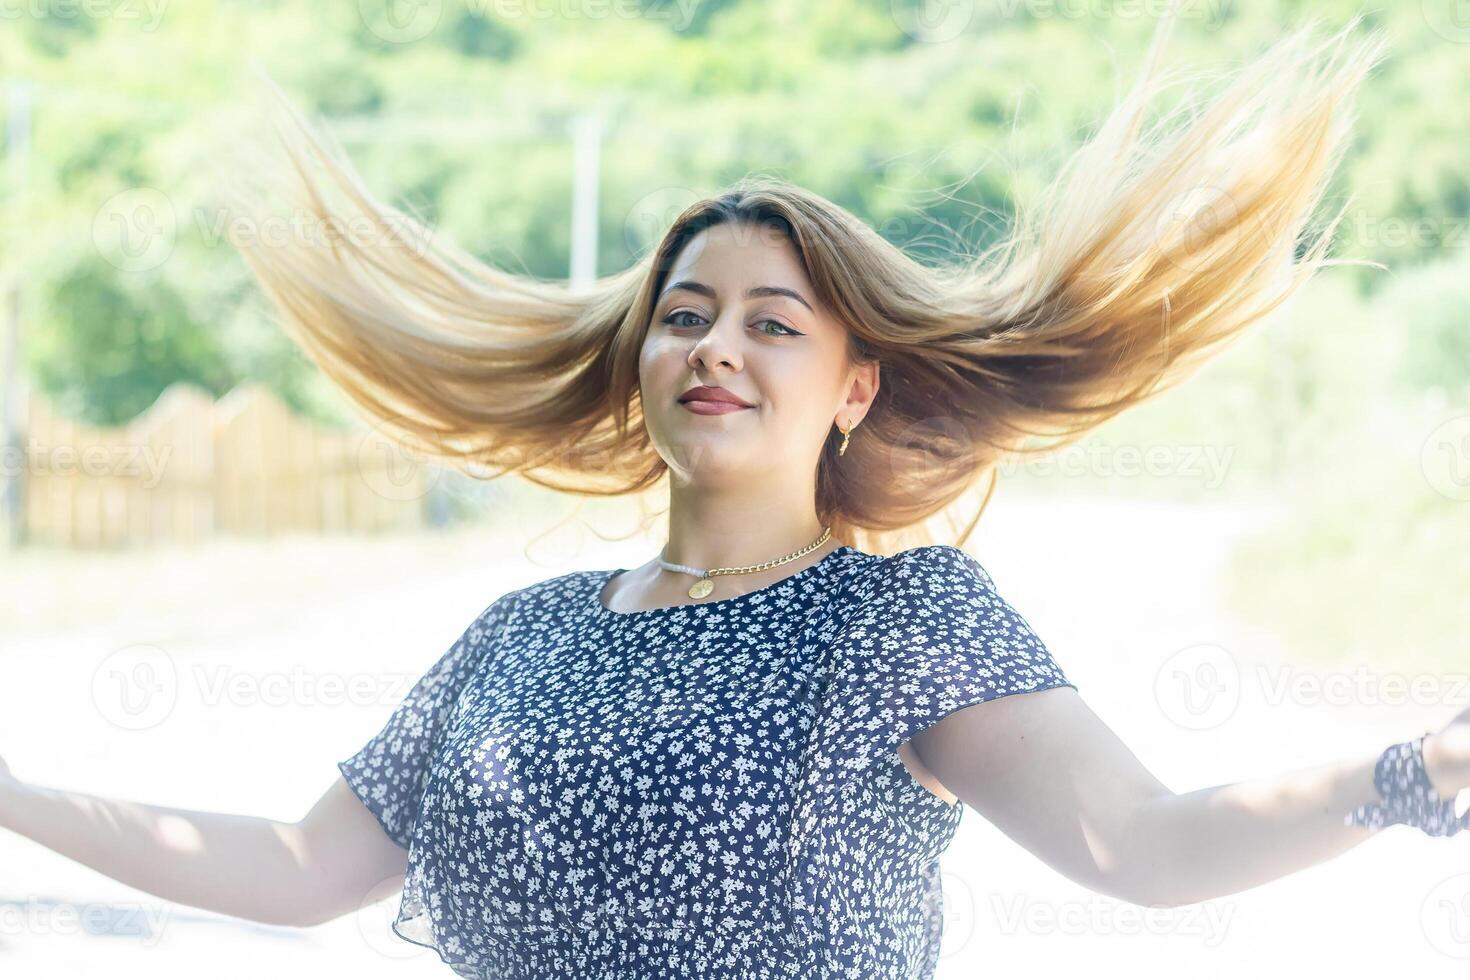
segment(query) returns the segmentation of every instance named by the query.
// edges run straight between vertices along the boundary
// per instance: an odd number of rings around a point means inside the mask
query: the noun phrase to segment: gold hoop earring
[[[838,451],[838,455],[840,456],[844,454],[848,446],[851,427],[847,428],[842,428],[839,424],[838,429],[843,433],[843,439]]]

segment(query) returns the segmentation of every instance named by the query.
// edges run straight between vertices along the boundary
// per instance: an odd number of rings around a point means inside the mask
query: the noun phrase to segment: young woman
[[[646,260],[582,293],[494,270],[442,241],[423,253],[367,247],[347,236],[336,248],[256,246],[245,253],[293,334],[333,380],[418,448],[581,493],[632,493],[668,480],[668,538],[658,557],[637,568],[571,572],[494,599],[418,683],[307,815],[295,824],[105,800],[0,778],[0,823],[19,834],[159,897],[266,922],[319,924],[402,887],[395,932],[431,947],[463,977],[930,977],[941,937],[937,862],[967,805],[1072,880],[1128,902],[1175,907],[1247,889],[1341,854],[1392,823],[1443,836],[1465,828],[1450,802],[1470,781],[1470,712],[1425,737],[1309,770],[1177,794],[1160,783],[1091,710],[1043,643],[966,551],[902,535],[943,511],[1037,432],[1071,440],[1173,382],[1288,296],[1323,259],[1328,233],[1293,251],[1344,140],[1342,109],[1379,49],[1346,41],[1356,22],[1323,44],[1301,29],[1259,58],[1175,140],[1136,132],[1157,83],[1152,66],[1055,184],[1040,222],[1022,224],[1002,255],[943,270],[918,265],[832,202],[776,179],[749,179],[684,211]],[[294,114],[283,131],[307,213],[331,227],[343,217],[327,192],[341,189],[386,233],[423,228],[371,199],[346,164]]]

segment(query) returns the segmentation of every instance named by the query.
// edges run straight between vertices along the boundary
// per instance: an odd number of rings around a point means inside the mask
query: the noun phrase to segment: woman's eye
[[[679,317],[686,316],[692,316],[696,317],[699,316],[691,311],[676,311],[667,315],[661,322],[674,326],[690,326],[686,323],[677,323],[673,322]]]
[[[797,336],[801,335],[800,332],[796,331],[782,323],[774,320],[762,321],[762,325],[767,324],[772,324],[787,332],[784,336]]]
[[[689,316],[702,319],[698,314],[692,311],[680,310],[667,315],[661,322],[674,327],[685,327],[693,325],[685,322],[676,322],[680,317]],[[778,336],[799,336],[803,334],[778,321],[772,320],[760,321],[759,326],[772,325],[787,332],[783,334],[772,334]]]

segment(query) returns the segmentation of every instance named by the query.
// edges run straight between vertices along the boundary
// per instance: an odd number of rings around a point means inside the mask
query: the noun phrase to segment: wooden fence
[[[332,430],[294,416],[270,390],[253,384],[235,388],[217,402],[195,385],[183,383],[169,387],[148,410],[124,426],[103,428],[81,425],[65,418],[36,393],[29,396],[22,436],[21,538],[24,542],[80,547],[112,547],[191,542],[222,533],[258,536],[287,532],[366,532],[423,525],[425,498],[438,472],[426,461],[411,457],[373,429]]]

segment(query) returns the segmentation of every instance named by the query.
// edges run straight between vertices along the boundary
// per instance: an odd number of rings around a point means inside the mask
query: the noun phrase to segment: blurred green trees
[[[650,245],[680,206],[751,170],[778,172],[838,201],[926,262],[975,252],[1003,233],[1014,202],[1033,193],[1104,112],[1114,90],[1136,71],[1154,25],[1149,17],[1068,17],[1065,5],[951,5],[945,18],[919,0],[817,0],[797,5],[764,0],[563,5],[470,2],[305,4],[216,0],[212,2],[110,5],[112,16],[85,16],[86,5],[28,4],[0,30],[0,78],[34,83],[34,139],[24,179],[4,182],[0,261],[22,281],[29,377],[81,418],[106,423],[134,415],[173,380],[191,379],[221,393],[245,377],[265,382],[302,411],[331,415],[344,407],[273,325],[233,247],[210,226],[208,181],[199,168],[220,133],[244,125],[254,59],[310,111],[340,122],[342,140],[378,193],[415,210],[480,257],[542,277],[568,274],[571,149],[565,126],[575,113],[596,109],[608,120],[600,181],[599,272],[621,268]],[[1381,261],[1395,271],[1331,270],[1365,297],[1403,280],[1413,268],[1466,254],[1470,192],[1463,120],[1446,109],[1470,99],[1466,38],[1406,4],[1373,15],[1391,29],[1395,52],[1363,90],[1354,147],[1333,194],[1353,201],[1335,253]],[[1425,290],[1402,290],[1396,328],[1412,339],[1396,365],[1372,364],[1412,385],[1462,388],[1470,378],[1464,295],[1446,273]],[[1170,63],[1223,68],[1248,57],[1306,11],[1341,23],[1360,5],[1280,2],[1197,6],[1176,32]],[[171,231],[165,254],[145,261],[109,254],[109,201],[137,192],[157,194]],[[1262,388],[1279,384],[1280,363],[1256,362]]]

